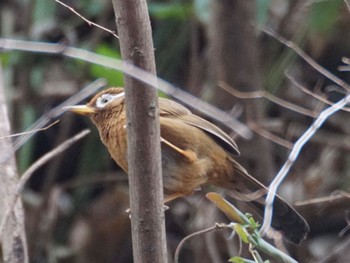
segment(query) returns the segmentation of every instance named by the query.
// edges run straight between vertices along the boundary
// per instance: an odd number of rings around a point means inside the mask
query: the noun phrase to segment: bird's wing
[[[159,108],[160,116],[163,117],[168,117],[172,118],[181,116],[186,115],[190,115],[192,114],[190,110],[189,110],[185,107],[179,104],[174,101],[164,98],[159,98]]]
[[[224,149],[233,154],[239,155],[240,153],[237,145],[231,137],[222,130],[213,124],[198,116],[191,113],[191,111],[179,104],[173,101],[163,98],[159,98],[159,108],[160,116],[170,118],[179,118],[185,123],[189,125],[193,126],[202,130],[209,134],[215,141],[221,145]]]

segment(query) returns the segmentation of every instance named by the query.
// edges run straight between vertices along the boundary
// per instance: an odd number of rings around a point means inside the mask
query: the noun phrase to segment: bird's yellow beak
[[[77,106],[72,106],[64,107],[68,110],[74,113],[81,115],[88,115],[96,113],[96,112],[95,108],[85,105],[75,105]]]

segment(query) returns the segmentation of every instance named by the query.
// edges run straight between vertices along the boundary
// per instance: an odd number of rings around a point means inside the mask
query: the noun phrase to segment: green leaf
[[[255,230],[257,230],[260,226],[260,224],[256,221],[254,219],[252,216],[252,215],[248,216],[247,216],[250,222],[250,226]]]
[[[244,229],[245,228],[240,225],[241,224],[236,224],[235,223],[234,228],[235,231],[244,243],[248,244],[249,242],[247,234]]]
[[[114,69],[107,68],[99,65],[93,64],[91,64],[90,69],[90,74],[95,78],[105,78],[107,81],[109,85],[116,86],[124,86],[124,84],[123,73]],[[120,54],[115,48],[111,48],[111,47],[105,44],[101,44],[96,48],[95,52],[98,54],[106,56],[111,58],[115,58],[119,59],[121,58]]]
[[[13,51],[9,52],[0,53],[0,61],[3,67],[9,67],[9,66],[17,64],[23,62],[23,59],[25,55],[23,52]]]

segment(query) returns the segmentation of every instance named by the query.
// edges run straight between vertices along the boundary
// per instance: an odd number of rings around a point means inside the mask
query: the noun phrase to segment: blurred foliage
[[[150,3],[148,8],[151,16],[156,19],[168,19],[185,20],[189,19],[193,12],[191,3],[181,3],[175,2],[173,3]]]
[[[122,72],[117,71],[98,65],[92,64],[90,67],[90,73],[93,78],[105,78],[107,81],[109,85],[119,87],[124,85],[123,75]],[[121,55],[120,54],[115,48],[111,47],[104,43],[98,45],[95,50],[96,53],[102,55],[112,58],[121,59]]]
[[[344,1],[340,0],[334,0],[330,1],[321,1],[315,2],[312,6],[310,15],[309,19],[310,27],[311,32],[314,32],[322,34],[326,34],[330,32],[334,26],[341,14],[339,13],[343,10],[340,8],[344,5]]]
[[[271,0],[256,0],[256,18],[258,25],[263,26],[265,25],[268,19],[268,14],[271,3]]]

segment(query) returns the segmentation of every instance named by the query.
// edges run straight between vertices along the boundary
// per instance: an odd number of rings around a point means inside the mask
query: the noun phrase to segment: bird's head
[[[81,115],[85,115],[90,117],[97,127],[104,125],[105,121],[110,119],[110,117],[116,114],[122,110],[124,102],[125,93],[123,88],[109,88],[102,91],[95,95],[90,101],[90,102],[85,105],[80,105],[72,106],[67,109],[72,112]]]

